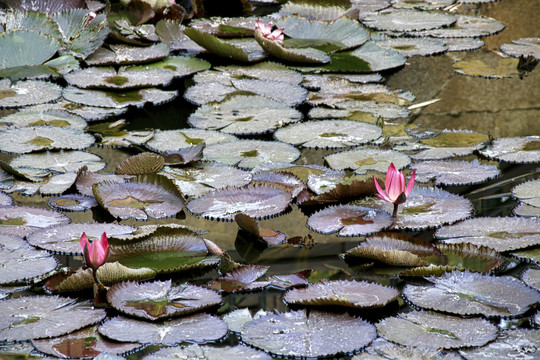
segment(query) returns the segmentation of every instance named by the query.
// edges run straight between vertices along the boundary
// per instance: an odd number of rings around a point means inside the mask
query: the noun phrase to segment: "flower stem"
[[[399,204],[394,203],[394,207],[392,217],[395,218],[396,218],[397,214],[398,214],[398,210]]]

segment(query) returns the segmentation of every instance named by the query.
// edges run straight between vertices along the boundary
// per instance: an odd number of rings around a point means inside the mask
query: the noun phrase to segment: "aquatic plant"
[[[382,189],[378,183],[377,179],[374,176],[375,186],[378,192],[376,196],[383,200],[394,204],[394,209],[392,215],[395,218],[398,212],[398,206],[406,201],[407,197],[412,191],[414,184],[416,169],[412,174],[407,186],[405,186],[405,178],[402,172],[396,169],[393,163],[391,163],[386,174],[385,183],[385,190]]]

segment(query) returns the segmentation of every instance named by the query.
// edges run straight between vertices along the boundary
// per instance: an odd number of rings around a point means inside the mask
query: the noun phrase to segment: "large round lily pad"
[[[150,103],[154,105],[159,105],[173,100],[177,95],[177,91],[173,90],[162,90],[155,88],[146,88],[138,90],[133,90],[121,92],[111,91],[87,90],[69,86],[64,89],[62,94],[65,99],[77,104],[91,106],[110,108],[123,108],[129,106],[143,107],[145,103]]]
[[[34,232],[47,227],[57,225],[67,224],[71,221],[70,218],[63,214],[50,210],[39,208],[20,206],[0,206],[0,234],[12,235],[22,237],[26,236]]]
[[[377,30],[402,31],[407,31],[433,29],[447,26],[456,22],[456,18],[450,14],[433,12],[410,10],[401,10],[403,11],[385,12],[366,15],[361,21],[367,26]]]
[[[206,346],[204,345],[191,344],[182,346],[163,348],[145,357],[146,360],[176,359],[189,359],[212,360],[235,360],[239,359],[262,360],[272,360],[271,356],[263,352],[244,345],[229,346],[223,347]]]
[[[85,166],[86,166],[89,171],[94,171],[96,172],[103,169],[106,165],[98,155],[82,151],[61,151],[59,152],[49,152],[26,154],[21,155],[15,158],[10,162],[10,166],[24,173],[25,173],[25,169],[44,170],[62,173],[77,171]]]
[[[232,135],[226,134],[216,131],[196,129],[182,129],[178,130],[158,130],[154,135],[145,145],[152,150],[158,152],[163,153],[169,151],[177,151],[177,150],[194,146],[204,142],[207,146],[217,143],[233,141],[237,138]]]
[[[9,79],[0,80],[0,108],[12,108],[45,103],[53,101],[57,99],[61,96],[61,88],[57,85],[49,82],[30,80],[22,81],[12,84]]]
[[[500,138],[493,141],[491,145],[480,151],[482,155],[504,162],[517,163],[527,163],[540,162],[540,136],[523,136],[525,137],[504,138]]]
[[[44,150],[57,150],[61,149],[74,150],[82,150],[91,146],[95,140],[93,136],[76,129],[45,126],[39,126],[35,127],[26,127],[10,129],[0,131],[0,151],[21,154]]]
[[[371,342],[376,336],[375,328],[364,320],[345,314],[335,314],[318,311],[310,311],[309,315],[305,310],[282,313],[268,313],[247,323],[242,330],[241,335],[242,341],[254,347],[259,348],[276,356],[290,356],[307,358],[316,357],[327,357],[357,351]]]
[[[540,332],[536,329],[520,329],[516,329],[501,331],[496,340],[482,347],[467,349],[460,349],[459,353],[468,359],[475,360],[508,359],[514,358],[533,359],[540,356],[540,350],[534,345],[540,343]]]

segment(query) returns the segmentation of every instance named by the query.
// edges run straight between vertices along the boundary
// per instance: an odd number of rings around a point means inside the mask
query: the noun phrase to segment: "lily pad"
[[[467,185],[480,183],[496,177],[500,175],[500,171],[496,165],[482,164],[476,158],[472,162],[447,160],[445,161],[425,161],[412,164],[411,168],[416,170],[416,181],[421,182],[427,182],[435,178],[435,184],[440,185]]]
[[[260,165],[270,162],[293,162],[300,156],[300,152],[295,147],[291,145],[279,142],[274,142],[258,140],[236,140],[207,146],[203,153],[203,159],[213,161],[217,161],[229,165],[234,165],[243,168],[254,168]]]
[[[236,140],[235,136],[219,132],[199,129],[181,129],[179,130],[157,130],[153,137],[145,144],[150,150],[162,153],[169,151],[174,151],[195,146],[201,143],[208,145]]]
[[[193,285],[183,284],[176,286],[172,286],[171,280],[141,283],[127,282],[115,284],[107,291],[107,298],[112,307],[126,314],[146,319],[153,320],[182,315],[204,309],[205,308],[217,305],[222,301],[221,296],[214,291]]]
[[[276,58],[287,62],[311,64],[322,64],[329,63],[331,60],[329,56],[324,52],[311,47],[303,48],[286,48],[280,43],[276,41],[273,41],[264,37],[258,29],[255,33],[255,39],[265,52]]]
[[[489,140],[487,135],[467,130],[444,130],[440,132],[435,132],[433,136],[419,139],[421,144],[420,149],[421,150],[410,156],[416,160],[433,160],[449,158],[455,156],[464,156],[472,154],[476,150],[481,149]]]
[[[156,86],[167,86],[173,80],[173,74],[159,69],[136,67],[128,67],[124,66],[117,70],[112,67],[91,67],[74,71],[64,76],[68,84],[84,89],[88,88],[97,89],[127,89],[142,88]]]
[[[138,72],[143,72],[147,69],[153,71],[159,71],[166,73],[172,74],[174,78],[182,78],[201,71],[209,69],[211,65],[208,61],[194,57],[186,56],[168,56],[160,61],[148,64],[130,67],[123,67],[126,69]]]
[[[524,137],[500,138],[495,140],[488,146],[484,149],[480,150],[481,154],[489,158],[495,159],[500,161],[514,163],[533,163],[540,162],[540,136],[526,136]]]
[[[242,341],[250,345],[263,350],[275,356],[314,357],[327,357],[357,351],[371,342],[376,336],[375,328],[364,320],[345,314],[333,314],[314,310],[309,312],[301,310],[282,313],[269,313],[247,323],[242,330],[241,335]]]
[[[329,82],[322,86],[320,90],[316,92],[310,92],[307,98],[307,102],[314,105],[325,105],[332,108],[339,105],[344,102],[349,101],[356,101],[360,102],[369,101],[374,101],[382,103],[391,103],[401,105],[408,105],[416,98],[410,92],[402,90],[392,90],[386,86],[379,84],[362,84],[352,83],[348,80],[344,79],[340,81],[336,80]],[[343,116],[349,116],[349,114],[344,115]]]
[[[432,10],[442,9],[455,3],[456,0],[446,0],[438,1],[434,2],[430,0],[395,0],[392,5],[393,8],[404,9]]]
[[[417,306],[423,308],[466,316],[471,315],[481,315],[489,317],[513,317],[521,315],[527,311],[540,300],[540,293],[524,285],[516,279],[508,276],[498,277],[469,272],[454,271],[438,277],[432,276],[427,279],[434,285],[420,286],[409,284],[404,288],[403,293],[407,300]]]
[[[439,348],[447,349],[476,346],[481,346],[493,340],[497,337],[497,327],[486,320],[481,318],[464,318],[424,311],[413,311],[406,313],[401,313],[394,317],[390,317],[381,321],[376,325],[378,334],[387,340],[403,345],[408,346],[423,347],[432,349]]]
[[[92,106],[88,106],[77,104],[63,99],[52,103],[44,104],[25,107],[25,108],[20,111],[65,111],[71,114],[77,115],[88,121],[101,120],[114,116],[120,115],[126,112],[129,108],[104,108]]]
[[[100,205],[107,210],[115,217],[123,219],[132,218],[139,220],[148,220],[149,217],[158,219],[162,218],[173,217],[184,208],[184,203],[183,197],[172,181],[163,176],[154,174],[148,174],[144,175],[140,175],[123,183],[107,182],[96,183],[93,187],[94,196]]]
[[[408,32],[408,36],[417,36],[422,37],[429,36],[439,38],[471,38],[482,37],[492,35],[502,31],[505,27],[505,25],[499,21],[495,19],[487,17],[459,14],[461,15],[456,15],[456,21],[452,26],[436,29],[422,31]]]
[[[57,85],[49,82],[32,80],[20,81],[13,84],[12,85],[9,79],[0,80],[0,108],[14,108],[50,102],[58,99],[61,95],[61,88]]]
[[[89,65],[122,65],[137,64],[159,60],[165,58],[169,53],[169,46],[159,43],[146,47],[133,46],[124,44],[111,44],[106,47],[101,47],[85,59],[85,62]]]
[[[284,243],[286,239],[286,235],[281,232],[269,229],[259,227],[256,220],[247,215],[240,213],[235,216],[235,220],[238,225],[240,229],[244,231],[250,235],[250,238],[254,237],[258,243],[264,246],[273,245],[278,245]]]
[[[0,33],[0,45],[3,50],[0,56],[0,69],[7,69],[21,67],[30,67],[36,65],[41,65],[53,56],[58,50],[61,44],[54,38],[35,31],[24,29],[17,29],[12,31]]]
[[[73,223],[47,227],[35,232],[27,237],[28,242],[32,245],[50,252],[73,255],[83,255],[81,250],[80,239],[83,232],[87,235],[88,239],[92,240],[100,238],[104,232],[110,237],[126,235],[132,234],[136,229],[130,226],[111,223],[112,224],[100,223]]]
[[[52,171],[59,173],[63,173],[76,171],[86,166],[89,171],[98,171],[103,169],[106,165],[99,156],[89,153],[81,151],[62,151],[58,152],[50,152],[27,154],[19,155],[10,162],[10,166],[24,173],[25,173],[25,169],[45,170]]]
[[[424,38],[394,38],[396,39],[378,40],[375,42],[384,48],[390,48],[395,50],[406,57],[417,56],[428,56],[442,53],[448,50],[448,46],[442,41]]]
[[[388,118],[392,120],[396,119],[409,117],[410,111],[405,107],[397,104],[385,102],[365,101],[345,101],[334,104],[339,109],[348,110],[348,113],[340,116],[340,117],[344,116],[349,119],[354,120],[354,118],[365,114],[371,114],[376,117]]]
[[[448,244],[471,243],[479,246],[483,245],[494,249],[501,252],[520,249],[540,244],[540,221],[537,219],[531,219],[516,217],[478,217],[480,218],[469,219],[456,224],[440,228],[434,235],[443,242]]]
[[[389,287],[373,283],[362,281],[347,281],[343,280],[329,281],[324,280],[320,282],[312,284],[305,288],[288,290],[283,296],[283,300],[288,304],[298,305],[327,306],[335,305],[340,306],[364,309],[383,307],[398,298],[400,292],[395,288]]]
[[[467,349],[460,349],[459,353],[468,359],[475,360],[487,360],[501,358],[499,359],[516,357],[531,358],[537,357],[540,353],[537,347],[533,345],[538,343],[540,340],[540,334],[538,330],[524,329],[517,329],[513,330],[506,330],[500,332],[496,340],[483,347]]]
[[[0,234],[22,237],[27,236],[34,232],[47,227],[57,225],[67,224],[71,221],[70,218],[63,214],[50,210],[39,208],[20,206],[2,206],[0,209]]]
[[[405,347],[395,343],[385,340],[384,338],[378,337],[361,353],[352,357],[351,360],[374,360],[397,359],[434,360],[463,360],[456,352],[443,351],[436,349],[429,349],[421,347]]]
[[[343,120],[323,120],[321,121],[313,121],[305,123],[290,125],[276,131],[273,135],[277,140],[297,146],[309,148],[341,148],[351,146],[357,146],[375,140],[381,136],[382,132],[381,128],[375,125],[360,122]]]
[[[268,62],[261,62],[253,65],[241,66],[237,65],[219,66],[214,67],[214,70],[206,71],[198,73],[194,76],[195,83],[212,82],[217,81],[222,83],[225,85],[232,85],[232,79],[240,79],[244,78],[251,79],[266,80],[279,81],[297,85],[301,84],[303,80],[303,76],[299,73],[282,64],[266,61]]]
[[[368,27],[378,30],[384,30],[401,32],[408,31],[415,31],[439,28],[448,26],[456,22],[456,17],[445,13],[432,12],[412,10],[401,10],[403,11],[383,12],[368,15],[363,17],[362,22]]]
[[[267,185],[249,185],[242,188],[227,188],[210,192],[190,201],[187,206],[188,210],[193,213],[200,216],[211,219],[232,221],[237,213],[243,213],[254,218],[259,219],[275,216],[286,210],[291,200],[291,194],[286,191]]]
[[[464,60],[458,61],[453,64],[454,72],[463,75],[496,79],[507,78],[519,75],[518,67],[519,59],[513,58],[503,57],[487,51],[471,57],[469,57]]]
[[[39,188],[39,193],[44,196],[60,195],[68,190],[75,182],[78,173],[72,172],[67,172],[67,173],[52,175],[54,176],[49,177],[48,181]]]
[[[230,293],[240,291],[260,290],[269,285],[269,281],[256,281],[268,271],[269,267],[260,265],[242,265],[227,273],[218,279],[211,282],[208,286],[209,288]]]
[[[55,258],[51,255],[44,251],[38,250],[31,246],[24,239],[13,236],[0,235],[1,244],[0,247],[0,284],[20,283],[27,282],[32,279],[45,275],[57,268],[58,264]]]
[[[537,59],[540,59],[540,38],[523,38],[516,40],[512,40],[512,43],[502,44],[500,47],[501,51],[510,56],[516,57],[525,56],[523,57],[532,56]]]
[[[72,212],[80,212],[85,211],[98,206],[97,201],[92,197],[82,195],[72,194],[69,194],[49,199],[47,203],[52,209],[57,210]]]
[[[217,341],[226,335],[227,331],[227,326],[224,321],[211,315],[202,313],[185,317],[178,319],[152,323],[152,322],[137,320],[119,316],[108,320],[99,326],[99,332],[106,337],[122,342],[137,342],[151,344],[155,344],[174,345],[183,342],[187,342],[203,343],[211,341]]]
[[[411,161],[409,156],[400,152],[393,150],[368,149],[361,148],[363,149],[355,149],[326,156],[325,160],[332,169],[338,170],[351,169],[355,171],[355,173],[364,174],[368,171],[386,172],[390,164],[393,163],[397,169],[402,169],[408,166]]]
[[[76,303],[73,299],[56,296],[40,296],[26,297],[21,297],[4,300],[0,303],[0,322],[3,324],[0,330],[0,340],[5,341],[20,341],[58,336],[66,334],[92,324],[98,323],[105,318],[106,314],[104,309],[95,309],[88,303]],[[51,323],[59,326],[50,327]]]
[[[393,224],[393,229],[424,229],[437,227],[462,220],[470,216],[473,210],[472,204],[468,199],[437,188],[423,187],[415,186],[408,197],[406,202],[400,205],[398,214]],[[390,212],[393,210],[393,204],[385,202],[381,200],[370,199],[358,202],[363,206],[367,206]]]
[[[481,48],[486,44],[481,39],[473,38],[465,37],[467,38],[444,38],[443,41],[448,47],[448,52],[469,51],[475,50]]]
[[[74,150],[82,150],[91,146],[95,140],[93,136],[76,129],[45,126],[39,126],[35,127],[26,127],[0,130],[0,151],[11,153],[21,154],[44,150],[57,150],[61,149]]]
[[[123,92],[118,92],[80,89],[69,86],[64,89],[62,94],[64,98],[77,104],[91,106],[110,108],[123,108],[132,105],[132,106],[141,107],[148,102],[154,105],[159,105],[173,100],[177,95],[177,91],[173,90],[169,91],[152,88],[146,88],[138,90],[134,90]]]
[[[98,354],[121,354],[131,352],[142,346],[140,343],[120,343],[111,341],[100,335],[97,331],[97,324],[77,331],[70,334],[50,339],[32,340],[32,345],[42,353],[48,354],[60,358],[86,358],[90,357],[99,359]]]
[[[217,129],[223,132],[238,135],[267,133],[290,123],[301,121],[302,115],[299,111],[284,105],[279,102],[260,96],[253,96],[237,95],[217,104],[206,104],[200,107],[189,117],[188,121],[193,127],[205,129]]]
[[[145,359],[151,360],[168,359],[179,358],[209,360],[235,360],[241,358],[241,359],[260,360],[272,360],[271,356],[263,352],[241,344],[234,346],[219,347],[192,344],[183,346],[163,348],[145,357]]]
[[[389,213],[376,209],[352,205],[339,205],[329,207],[319,211],[308,218],[307,226],[312,230],[324,234],[329,234],[338,232],[338,236],[354,236],[369,235],[377,232],[392,225],[393,220]]]
[[[48,111],[22,111],[5,116],[0,118],[0,127],[13,128],[39,126],[47,126],[65,128],[69,128],[82,131],[87,127],[87,123],[82,117],[63,111],[50,110]]]
[[[164,159],[161,155],[153,153],[148,152],[144,152],[128,158],[116,166],[115,174],[120,175],[140,175],[148,173],[157,173],[163,168],[164,164]]]
[[[160,173],[172,180],[185,196],[196,197],[211,191],[224,188],[229,186],[234,187],[238,187],[246,185],[251,181],[252,175],[248,172],[234,167],[219,163],[208,163],[204,162],[187,168],[175,168],[166,166]]]

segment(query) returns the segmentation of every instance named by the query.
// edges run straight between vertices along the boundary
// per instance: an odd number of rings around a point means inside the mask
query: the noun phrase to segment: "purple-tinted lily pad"
[[[254,218],[259,219],[275,216],[286,210],[291,200],[291,194],[288,192],[269,185],[249,185],[242,188],[228,188],[204,194],[197,198],[190,201],[187,206],[188,210],[195,214],[206,218],[232,221],[237,213],[243,213]]]
[[[269,285],[269,282],[263,281],[255,281],[267,272],[269,268],[268,266],[254,265],[243,265],[226,274],[222,277],[210,283],[209,286],[211,289],[220,290],[225,292],[246,291],[257,289],[261,289]]]
[[[435,233],[435,237],[447,244],[469,243],[481,246],[486,246],[501,252],[525,248],[540,244],[540,220],[533,218],[509,217],[478,217],[480,218],[468,219],[453,225],[442,227]]]
[[[302,194],[307,196],[301,198],[301,200],[299,195],[297,199],[297,204],[302,206],[319,205],[329,204],[348,201],[357,199],[361,197],[372,196],[376,193],[376,190],[373,178],[370,178],[365,181],[354,180],[350,182],[346,181],[343,183],[339,183],[332,189],[317,196],[308,196],[304,193]]]
[[[260,228],[257,223],[256,220],[249,216],[242,213],[235,215],[235,220],[239,227],[241,229],[246,232],[250,235],[254,237],[258,242],[266,246],[269,245],[278,245],[284,243],[286,239],[286,235],[282,232],[264,228]]]
[[[24,174],[26,168],[29,171],[42,170],[53,171],[59,173],[64,173],[72,171],[77,171],[85,166],[91,171],[98,171],[103,169],[107,165],[102,161],[102,158],[97,155],[82,151],[69,151],[51,152],[46,152],[23,154],[11,160],[10,165],[11,166]]]
[[[92,197],[82,195],[72,194],[69,194],[49,199],[47,203],[52,209],[57,210],[72,212],[80,212],[88,210],[94,207],[98,206],[97,201]]]
[[[395,299],[399,296],[399,291],[395,288],[385,286],[374,283],[342,280],[330,281],[324,280],[320,282],[312,284],[305,288],[288,290],[284,295],[283,299],[287,304],[302,305],[310,305],[319,306],[323,305],[330,306],[334,305],[365,309],[383,307]]]
[[[271,356],[263,352],[244,345],[242,345],[219,347],[192,344],[182,346],[163,348],[145,357],[146,360],[176,359],[190,359],[213,360],[235,360],[239,359],[262,360],[272,360]]]
[[[29,235],[34,232],[47,227],[57,225],[67,224],[71,221],[70,218],[63,214],[49,210],[40,208],[17,206],[2,206],[0,209],[0,234],[12,235],[22,237]]]
[[[164,164],[164,159],[161,155],[153,153],[148,152],[144,152],[128,158],[116,166],[115,174],[120,175],[140,175],[148,173],[157,173],[163,168]]]
[[[93,185],[100,182],[107,180],[113,182],[123,182],[127,179],[123,176],[116,175],[110,174],[103,174],[95,172],[89,171],[85,167],[79,170],[77,178],[75,184],[78,191],[83,195],[87,196],[94,197],[92,189]]]
[[[335,314],[312,310],[308,313],[301,310],[282,313],[269,313],[247,323],[242,330],[241,335],[242,341],[254,347],[259,348],[276,356],[291,356],[304,358],[327,357],[357,351],[370,343],[377,336],[374,326],[363,320],[346,314]]]
[[[312,215],[308,220],[307,227],[314,231],[325,234],[329,234],[338,232],[338,236],[354,236],[369,235],[379,231],[392,225],[393,220],[389,213],[381,210],[367,207],[352,205],[339,205],[329,207],[318,212]]]
[[[147,47],[133,46],[122,44],[112,44],[107,47],[109,48],[102,47],[96,50],[96,51],[84,60],[89,65],[118,65],[137,64],[159,60],[166,57],[169,53],[169,48],[164,44],[156,44]]]
[[[97,325],[96,325],[68,334],[50,339],[32,340],[32,345],[38,350],[43,353],[55,356],[61,358],[93,358],[101,354],[121,354],[133,351],[142,346],[140,343],[122,343],[108,340],[97,332]]]
[[[396,316],[387,318],[381,321],[376,325],[378,334],[387,340],[403,345],[408,346],[423,347],[432,349],[437,348],[447,349],[476,346],[481,346],[493,340],[497,337],[497,327],[486,320],[481,318],[464,318],[424,311],[414,311],[407,313],[401,313]]]
[[[480,151],[483,156],[505,162],[516,163],[533,163],[540,162],[540,136],[524,136],[526,137],[502,138],[494,140],[491,145]]]
[[[107,292],[107,299],[111,305],[118,310],[124,313],[145,319],[154,320],[182,315],[201,310],[205,308],[217,305],[222,301],[221,296],[214,291],[201,287],[185,284],[181,284],[177,286],[172,286],[171,279],[163,282],[158,281],[141,283],[129,282],[124,282],[113,285]]]
[[[489,317],[513,317],[521,315],[528,310],[540,300],[539,292],[524,285],[517,279],[509,276],[498,277],[469,272],[454,271],[437,277],[433,275],[427,279],[434,285],[420,286],[409,284],[404,288],[403,293],[407,300],[419,307],[438,311],[466,316],[471,315],[481,315]]]
[[[46,251],[38,250],[31,246],[24,239],[12,236],[0,235],[0,284],[19,283],[27,281],[34,278],[45,275],[55,269],[58,265],[56,259]]]
[[[185,341],[198,343],[202,343],[218,340],[226,335],[227,331],[227,325],[223,320],[208,314],[201,313],[177,319],[154,323],[146,321],[137,320],[119,316],[111,319],[99,326],[99,332],[109,338],[123,342],[136,342],[154,344],[174,345]]]
[[[405,347],[395,343],[388,341],[381,337],[377,337],[369,346],[365,348],[363,353],[353,356],[351,360],[375,360],[398,359],[437,360],[462,360],[463,358],[456,353],[447,351],[443,352],[436,349],[431,349],[420,347]]]
[[[0,192],[0,206],[8,206],[13,204],[13,198],[9,195],[1,191]]]
[[[76,303],[73,299],[56,296],[39,296],[27,297],[26,296],[0,301],[0,341],[21,341],[34,339],[54,337],[66,334],[92,324],[96,324],[105,318],[106,314],[104,309],[95,309],[88,303]],[[55,323],[55,327],[50,325]]]
[[[297,177],[291,173],[285,172],[255,172],[252,177],[251,184],[264,184],[271,185],[278,188],[290,192],[292,197],[296,197],[301,191],[305,189],[305,184]]]
[[[411,168],[416,170],[416,181],[421,182],[427,182],[434,178],[437,185],[467,185],[480,183],[498,176],[501,173],[496,165],[482,164],[476,158],[472,162],[464,161],[443,160],[439,161],[426,161],[412,164]]]
[[[163,156],[165,165],[186,165],[197,161],[202,159],[203,151],[206,145],[204,142],[190,147],[184,148],[174,151],[166,151],[161,154]]]
[[[53,252],[75,255],[82,255],[80,244],[80,239],[83,231],[90,240],[99,239],[104,231],[108,237],[115,236],[129,235],[137,229],[130,226],[111,223],[73,223],[56,226],[52,226],[35,232],[27,237],[27,239],[31,245]]]
[[[94,195],[99,204],[114,216],[122,219],[133,218],[139,220],[146,220],[150,217],[158,219],[161,218],[173,217],[184,208],[184,200],[182,195],[171,180],[163,176],[154,174],[148,174],[146,175],[140,175],[123,183],[109,182],[107,181],[95,184],[93,188]]]
[[[521,277],[524,283],[533,288],[539,291],[540,291],[540,269],[528,268],[521,276]]]
[[[475,360],[506,359],[517,358],[533,359],[540,356],[540,352],[536,344],[540,343],[540,332],[536,329],[511,329],[500,332],[496,340],[483,347],[478,347],[467,349],[460,349],[458,353],[468,359]]]

